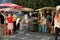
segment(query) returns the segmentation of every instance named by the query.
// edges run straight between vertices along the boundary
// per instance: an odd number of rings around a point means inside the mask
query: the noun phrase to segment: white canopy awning
[[[30,8],[22,8],[22,11],[34,11],[34,9]]]

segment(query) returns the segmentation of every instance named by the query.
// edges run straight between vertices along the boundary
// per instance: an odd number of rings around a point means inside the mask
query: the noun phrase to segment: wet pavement
[[[49,33],[44,33],[32,32],[24,32],[20,31],[14,35],[11,35],[5,38],[2,37],[0,33],[0,40],[54,40],[54,35],[52,35]]]

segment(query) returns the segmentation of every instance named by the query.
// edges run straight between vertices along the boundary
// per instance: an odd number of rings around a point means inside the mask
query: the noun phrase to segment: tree
[[[12,2],[22,6],[31,8],[35,9],[45,7],[54,7],[60,4],[60,0],[13,0]]]
[[[54,0],[55,2],[54,1],[55,5],[55,6],[60,5],[60,0]]]

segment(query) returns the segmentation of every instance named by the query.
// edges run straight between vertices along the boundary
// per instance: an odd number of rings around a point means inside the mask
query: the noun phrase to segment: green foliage
[[[31,8],[35,9],[45,7],[54,7],[60,4],[60,0],[13,0],[12,2],[22,6]]]

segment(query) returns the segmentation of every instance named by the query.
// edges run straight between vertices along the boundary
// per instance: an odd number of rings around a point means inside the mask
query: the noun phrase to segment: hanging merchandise
[[[32,13],[30,11],[29,16],[32,16]]]
[[[28,20],[28,15],[26,13],[24,17],[26,18],[23,19]]]

